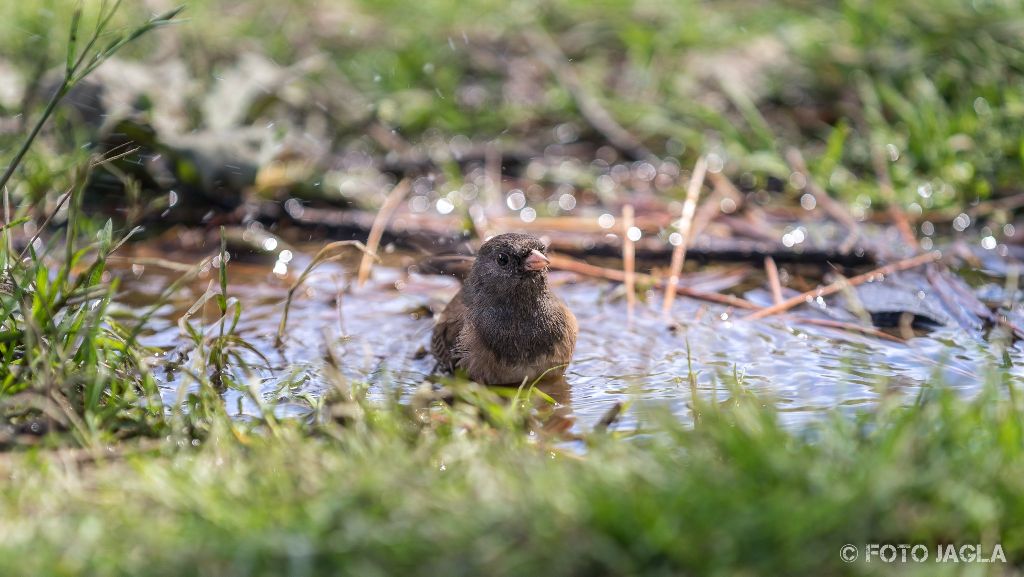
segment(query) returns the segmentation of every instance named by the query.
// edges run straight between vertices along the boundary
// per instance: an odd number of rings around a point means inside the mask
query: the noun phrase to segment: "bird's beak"
[[[537,250],[532,250],[523,263],[525,270],[533,272],[538,271],[545,270],[551,262],[544,254]]]

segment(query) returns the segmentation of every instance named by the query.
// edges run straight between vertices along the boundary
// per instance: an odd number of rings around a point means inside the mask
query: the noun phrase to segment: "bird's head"
[[[546,272],[550,261],[546,255],[547,247],[538,239],[532,235],[516,233],[506,233],[491,238],[484,243],[480,249],[468,279],[467,284],[478,291],[500,297],[509,293],[519,293],[532,290],[543,290],[546,286]]]

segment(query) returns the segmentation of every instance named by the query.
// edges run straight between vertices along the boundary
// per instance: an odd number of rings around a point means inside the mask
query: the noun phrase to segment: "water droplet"
[[[560,196],[558,200],[558,204],[559,208],[565,211],[569,211],[574,209],[577,203],[576,199],[573,195],[568,193],[565,193]]]
[[[514,189],[506,196],[506,204],[510,210],[520,210],[524,208],[526,204],[525,194],[520,189]]]
[[[807,179],[805,175],[799,172],[792,172],[789,178],[789,183],[793,188],[797,190],[801,190],[805,188],[807,184]]]
[[[426,196],[422,195],[416,195],[411,198],[409,202],[410,209],[414,212],[419,213],[424,212],[428,210],[430,204],[429,200]]]
[[[454,205],[448,198],[442,197],[436,201],[435,205],[437,210],[441,214],[447,214],[451,213],[454,209]]]
[[[649,183],[657,174],[657,169],[652,164],[645,162],[638,164],[634,170],[634,174],[638,179]]]
[[[974,101],[973,106],[976,113],[980,116],[989,116],[991,113],[991,108],[987,100],[983,97],[978,96]]]
[[[301,218],[304,212],[304,208],[301,201],[296,198],[290,198],[283,204],[286,211],[291,217],[296,219]]]
[[[897,148],[895,144],[890,143],[886,145],[886,148],[890,162],[895,162],[899,159],[900,155],[899,149]]]
[[[965,231],[971,224],[971,220],[969,216],[965,213],[961,213],[953,220],[953,227],[956,231],[961,232]]]
[[[575,126],[571,123],[564,123],[559,125],[555,129],[555,136],[558,141],[563,144],[567,144],[576,141],[578,137],[578,132]]]
[[[711,153],[706,156],[706,161],[707,171],[710,173],[720,173],[724,168],[724,160],[722,156],[716,153]]]

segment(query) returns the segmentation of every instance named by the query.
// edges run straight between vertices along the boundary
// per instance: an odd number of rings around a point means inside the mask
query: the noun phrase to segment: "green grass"
[[[195,362],[184,370],[197,388],[172,407],[162,405],[153,374],[153,353],[135,340],[155,311],[180,285],[131,318],[115,312],[119,289],[106,264],[126,233],[89,214],[83,192],[98,159],[59,107],[9,181],[13,227],[47,218],[39,243],[24,251],[11,247],[5,227],[0,266],[15,288],[0,303],[0,575],[608,575],[1011,574],[1024,563],[1024,405],[1010,367],[993,367],[986,391],[968,400],[933,382],[915,401],[891,394],[874,410],[853,414],[838,411],[811,425],[786,429],[770,402],[749,396],[734,382],[723,405],[694,399],[697,422],[682,426],[655,406],[641,410],[641,431],[587,434],[573,445],[531,431],[544,410],[469,387],[455,406],[367,403],[362,386],[325,373],[334,393],[311,401],[311,419],[281,422],[256,394],[262,414],[244,422],[228,419],[220,394],[229,386],[249,393],[245,342],[234,330],[245,304],[232,298],[224,257],[218,259],[220,282],[190,311],[213,310],[214,324],[199,328],[188,315],[179,323]],[[802,148],[817,178],[845,202],[882,199],[871,157],[885,153],[900,204],[960,210],[973,200],[1016,193],[1022,172],[1022,10],[1007,2],[907,2],[587,2],[572,0],[511,5],[493,0],[349,3],[194,0],[188,4],[187,22],[131,42],[120,55],[143,60],[161,45],[189,66],[202,94],[243,52],[259,51],[285,64],[323,53],[327,64],[295,85],[312,95],[329,96],[343,83],[359,95],[352,118],[332,124],[332,150],[375,146],[362,135],[367,122],[379,122],[415,144],[464,134],[478,141],[550,143],[553,128],[570,122],[587,142],[602,143],[560,81],[536,62],[523,33],[543,29],[555,37],[589,92],[652,151],[688,162],[707,149],[727,156],[727,172],[759,187],[771,177],[789,180],[781,152],[787,145]],[[65,65],[72,1],[0,4],[0,51],[30,80]],[[843,564],[838,556],[844,543],[927,544],[1002,543],[1009,566]],[[754,64],[760,81],[741,90],[684,64],[717,58]],[[47,102],[38,84],[25,128],[0,135],[4,163],[12,160]],[[101,47],[150,17],[139,3],[125,3],[104,34]],[[537,65],[526,81],[534,99],[505,97],[514,66]],[[779,47],[776,58],[760,63],[749,48],[767,37]],[[200,96],[189,94],[189,124],[204,128]],[[471,105],[456,96],[470,85],[484,88],[484,105]],[[91,27],[101,3],[86,1],[81,23]],[[250,121],[280,120],[272,105]],[[345,103],[323,101],[333,113]],[[1013,217],[996,213],[990,225]]]
[[[1024,485],[1024,408],[1018,398],[1001,400],[994,390],[968,402],[948,391],[930,391],[910,407],[889,404],[872,416],[832,419],[797,434],[781,426],[773,409],[741,393],[723,406],[700,405],[701,420],[691,429],[675,424],[668,414],[650,414],[648,434],[630,439],[594,434],[584,456],[529,438],[516,426],[482,424],[466,405],[436,410],[430,422],[410,417],[400,408],[363,406],[362,417],[309,431],[293,424],[278,426],[273,433],[253,434],[244,426],[221,421],[200,446],[180,448],[172,440],[144,453],[77,463],[56,455],[9,456],[0,462],[0,571],[5,575],[678,575],[766,575],[971,574],[976,569],[1007,575],[1024,560],[1021,495]],[[932,560],[922,565],[843,564],[838,555],[843,544],[926,543]],[[934,564],[936,543],[1001,543],[1010,565],[972,566]]]

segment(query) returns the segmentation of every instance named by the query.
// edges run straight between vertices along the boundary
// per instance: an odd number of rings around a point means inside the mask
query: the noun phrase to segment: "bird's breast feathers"
[[[553,327],[547,323],[536,324],[535,320],[490,324],[485,327],[479,327],[473,322],[464,323],[456,345],[460,367],[464,368],[472,379],[485,384],[518,384],[524,380],[533,380],[547,373],[561,373],[563,369],[555,369],[570,362],[575,347],[576,321],[571,312],[559,303],[561,310],[557,316],[563,317]]]

